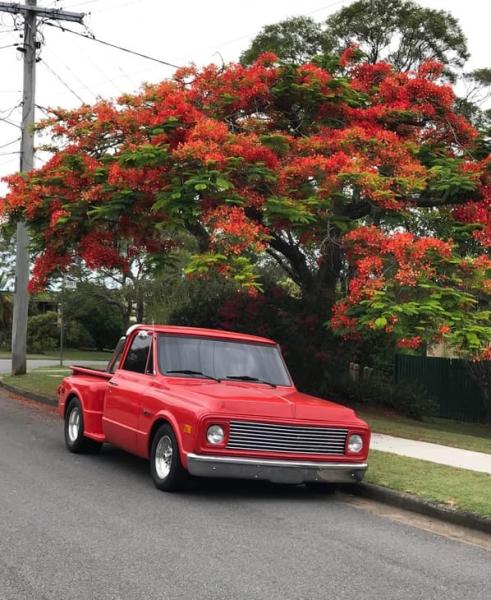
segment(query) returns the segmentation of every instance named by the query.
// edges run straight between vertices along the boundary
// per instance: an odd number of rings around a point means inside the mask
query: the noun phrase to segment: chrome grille
[[[348,430],[342,428],[310,426],[283,425],[244,421],[231,421],[227,449],[252,450],[312,454],[343,455]]]

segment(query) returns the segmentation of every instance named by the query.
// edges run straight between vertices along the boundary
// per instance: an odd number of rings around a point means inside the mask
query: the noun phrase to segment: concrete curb
[[[27,391],[5,383],[1,378],[0,381],[0,387],[7,391],[19,396],[44,404],[51,406],[57,406],[57,399],[48,397],[42,395]]]
[[[360,496],[393,506],[447,522],[491,534],[491,520],[469,512],[455,510],[447,507],[429,502],[410,494],[367,483],[361,483],[353,485],[339,485],[339,489],[348,494]],[[19,396],[50,406],[57,406],[57,399],[25,391],[5,383],[0,379],[0,387]]]
[[[367,483],[360,483],[360,484],[342,487],[345,493],[363,497],[384,503],[393,506],[447,522],[473,529],[486,533],[491,534],[491,519],[477,515],[473,513],[453,509],[424,500],[414,495]]]

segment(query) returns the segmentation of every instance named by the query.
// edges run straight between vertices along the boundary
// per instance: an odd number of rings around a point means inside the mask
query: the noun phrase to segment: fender
[[[58,388],[59,399],[58,404],[58,411],[60,416],[64,418],[66,409],[67,399],[74,396],[78,399],[82,407],[84,422],[84,435],[97,441],[102,442],[106,441],[102,429],[102,419],[104,400],[104,395],[107,383],[105,377],[98,380],[91,376],[85,377],[76,375],[76,380],[72,377],[65,378]]]
[[[161,410],[155,415],[150,428],[148,432],[142,432],[142,447],[139,448],[142,457],[149,458],[150,454],[150,436],[154,429],[156,424],[160,421],[167,421],[172,427],[178,443],[182,466],[187,466],[187,453],[185,450],[185,443],[181,429],[175,416],[167,410]]]

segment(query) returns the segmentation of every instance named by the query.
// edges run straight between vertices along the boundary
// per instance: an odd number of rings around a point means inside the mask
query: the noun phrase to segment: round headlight
[[[208,428],[207,433],[207,439],[209,443],[215,445],[223,443],[224,439],[224,431],[222,427],[218,425],[213,425]]]
[[[361,436],[357,434],[354,434],[349,437],[348,442],[348,450],[353,453],[357,453],[361,451],[363,447],[363,440]]]

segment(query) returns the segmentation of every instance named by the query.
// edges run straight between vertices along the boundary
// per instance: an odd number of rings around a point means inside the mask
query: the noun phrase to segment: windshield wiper
[[[220,383],[221,379],[212,376],[199,371],[185,369],[181,369],[183,370],[174,370],[166,371],[166,374],[176,374],[193,375],[197,375],[205,378],[214,380]]]
[[[238,380],[247,381],[266,384],[271,386],[272,387],[276,389],[277,385],[271,382],[261,379],[254,377],[252,377],[247,375],[235,376],[229,375],[225,378],[231,380]]]

